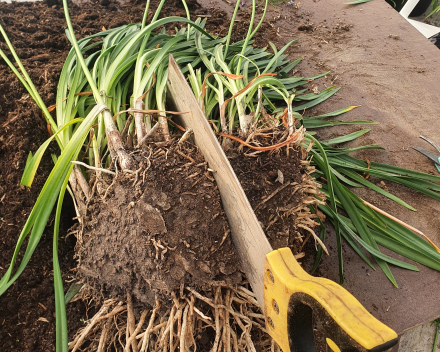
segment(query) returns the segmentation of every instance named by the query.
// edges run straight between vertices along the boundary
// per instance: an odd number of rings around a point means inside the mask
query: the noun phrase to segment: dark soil
[[[166,149],[147,150],[136,157],[141,164],[137,175],[126,175],[118,177],[105,199],[96,201],[89,206],[87,222],[82,242],[79,246],[79,274],[90,284],[102,292],[103,297],[120,297],[124,299],[128,290],[140,303],[148,305],[155,301],[155,296],[166,301],[171,299],[171,291],[182,289],[189,286],[199,290],[210,290],[211,285],[218,281],[230,284],[239,284],[242,280],[239,263],[229,233],[229,226],[222,208],[219,192],[208,170],[207,163],[193,145],[187,143]]]
[[[301,184],[306,168],[301,162],[300,150],[289,149],[289,155],[286,155],[285,149],[274,152],[265,152],[254,158],[241,153],[229,158],[232,166],[246,194],[249,201],[273,248],[291,247],[293,254],[298,254],[302,248],[302,244],[298,237],[302,237],[301,231],[296,227],[297,213],[295,212],[287,216],[280,216],[288,210],[297,208],[306,195],[302,189],[294,192],[295,186]],[[277,195],[264,202],[265,198],[278,190]],[[276,218],[280,220],[273,222]]]
[[[229,26],[229,19],[226,14],[222,9],[214,8],[210,8],[208,12],[210,17],[208,17],[207,28],[212,33],[221,36],[225,36],[228,34]],[[231,42],[235,42],[245,38],[249,29],[249,24],[251,17],[251,11],[248,9],[243,9],[238,11],[238,18],[240,19],[235,21],[231,36]],[[269,41],[273,41],[277,35],[275,28],[271,25],[269,21],[264,21],[259,30],[260,33],[265,35],[258,35],[253,38],[253,45],[257,47],[267,47]],[[256,12],[257,16],[263,14],[263,8],[259,7]]]
[[[9,265],[19,234],[52,166],[49,153],[44,157],[32,188],[28,189],[19,184],[29,150],[35,152],[48,136],[39,110],[8,67],[0,60],[0,206],[0,275],[4,274]],[[13,286],[1,297],[0,312],[0,339],[3,351],[54,351],[55,328],[52,265],[52,238],[53,228],[48,226],[27,268]],[[54,104],[58,76],[69,48],[67,41],[63,35],[64,21],[60,10],[48,7],[40,3],[0,3],[0,20],[46,104]],[[61,229],[61,239],[59,249],[60,263],[66,290],[72,278],[76,264],[73,259],[74,237],[64,238],[68,228],[72,225],[72,205],[70,199],[66,199],[64,209],[65,216]],[[82,302],[68,304],[69,332],[72,336],[81,325],[80,319],[86,319],[86,308]],[[0,48],[7,52],[4,41],[0,39]],[[54,147],[48,152],[57,152]],[[50,218],[49,225],[54,221]]]

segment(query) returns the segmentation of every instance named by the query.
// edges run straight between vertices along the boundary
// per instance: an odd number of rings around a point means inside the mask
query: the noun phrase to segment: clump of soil
[[[78,273],[90,285],[101,291],[103,297],[125,297],[128,291],[140,302],[146,305],[151,305],[157,297],[166,300],[171,300],[171,292],[188,286],[200,290],[209,290],[214,283],[239,284],[242,280],[238,260],[229,233],[229,228],[221,203],[219,192],[208,170],[207,164],[196,148],[187,142],[183,145],[173,145],[168,149],[154,148],[136,155],[140,168],[134,173],[119,174],[115,179],[103,198],[95,197],[95,201],[89,205],[82,241],[78,246]]]
[[[186,143],[182,145],[174,144],[168,149],[154,147],[135,154],[139,169],[134,172],[119,173],[101,196],[94,196],[95,201],[88,206],[87,216],[83,218],[86,226],[77,246],[79,259],[78,274],[93,290],[86,290],[85,295],[90,293],[95,297],[101,292],[103,304],[98,313],[90,321],[87,329],[78,332],[71,346],[80,347],[84,343],[92,350],[96,349],[97,341],[104,341],[102,346],[111,346],[111,337],[122,331],[127,341],[136,337],[135,344],[140,345],[144,334],[151,329],[157,331],[150,337],[155,350],[169,350],[166,344],[173,329],[178,329],[171,340],[180,338],[180,346],[193,344],[203,350],[226,350],[238,345],[234,336],[245,335],[238,343],[246,349],[269,350],[271,343],[265,329],[265,320],[245,278],[240,273],[238,260],[230,236],[227,221],[221,205],[219,192],[209,172],[207,164],[194,146]],[[274,248],[290,246],[294,253],[299,253],[307,240],[303,240],[304,223],[313,228],[314,222],[307,206],[317,202],[310,194],[320,194],[309,174],[312,170],[304,160],[306,153],[301,146],[290,146],[286,155],[286,149],[263,153],[255,157],[249,157],[248,152],[234,149],[236,153],[230,159],[257,215]],[[326,345],[322,335],[318,334],[319,351],[324,351]],[[104,313],[113,317],[104,324],[100,317]],[[165,323],[171,329],[157,329]],[[143,329],[134,331],[134,325]],[[223,337],[219,346],[219,336],[231,336]],[[150,325],[145,329],[147,319]]]
[[[267,237],[273,248],[290,247],[294,255],[298,254],[305,248],[308,254],[313,255],[315,251],[314,246],[305,246],[316,224],[314,220],[317,216],[310,213],[309,205],[316,205],[319,201],[313,196],[319,193],[318,185],[309,175],[312,170],[304,159],[307,155],[301,147],[290,148],[287,154],[286,148],[251,156],[244,153],[238,153],[229,157],[232,166]]]

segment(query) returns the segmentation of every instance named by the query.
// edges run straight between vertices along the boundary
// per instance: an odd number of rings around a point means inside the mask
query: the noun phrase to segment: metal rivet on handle
[[[276,329],[275,328],[273,321],[269,316],[267,319],[267,321],[268,323],[272,329]]]
[[[276,301],[274,300],[272,300],[272,304],[273,308],[278,315],[279,313],[279,307]]]
[[[274,283],[274,277],[271,271],[268,269],[267,271],[267,275],[271,282]]]

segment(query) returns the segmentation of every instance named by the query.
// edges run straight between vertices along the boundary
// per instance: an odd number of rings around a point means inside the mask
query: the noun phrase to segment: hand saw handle
[[[341,286],[330,280],[311,276],[305,272],[297,262],[289,248],[281,248],[266,255],[264,282],[264,293],[266,325],[268,331],[284,352],[316,352],[312,322],[312,313],[319,319],[325,331],[327,343],[333,352],[362,352],[366,351],[377,352],[385,351],[397,343],[397,334],[391,329],[372,316],[350,293]]]

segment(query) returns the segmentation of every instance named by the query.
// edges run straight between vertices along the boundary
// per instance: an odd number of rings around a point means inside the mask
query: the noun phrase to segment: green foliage
[[[214,38],[204,30],[205,20],[190,21],[186,3],[187,18],[169,17],[158,19],[164,0],[159,5],[150,23],[146,23],[149,1],[141,24],[131,24],[98,33],[77,41],[70,20],[66,0],[64,7],[68,28],[66,35],[73,47],[66,60],[59,79],[56,101],[56,120],[52,118],[1,27],[0,31],[10,49],[18,69],[0,49],[0,55],[16,75],[40,108],[54,133],[34,154],[30,153],[21,183],[30,187],[43,154],[52,140],[57,140],[61,154],[53,159],[55,164],[21,233],[9,269],[0,281],[0,296],[12,285],[27,265],[36,247],[57,200],[53,246],[55,300],[57,333],[56,337],[57,351],[67,351],[67,325],[65,305],[74,293],[64,296],[57,250],[61,207],[66,188],[71,193],[68,183],[73,164],[78,158],[96,168],[108,167],[112,161],[106,130],[112,129],[116,135],[125,134],[135,138],[137,131],[149,132],[153,126],[151,114],[137,111],[136,106],[139,102],[143,111],[165,112],[166,106],[166,87],[169,53],[173,55],[185,74],[206,116],[224,133],[232,134],[239,129],[246,134],[254,123],[264,124],[263,111],[267,110],[277,118],[287,109],[287,124],[290,133],[302,124],[308,130],[350,124],[376,124],[371,121],[347,121],[330,119],[351,111],[355,106],[316,116],[305,117],[305,111],[329,99],[340,90],[336,86],[309,93],[303,87],[309,82],[324,77],[327,72],[310,77],[288,76],[302,59],[290,61],[285,52],[295,41],[289,43],[278,51],[271,42],[272,54],[265,48],[253,48],[252,39],[262,22],[267,9],[266,0],[263,16],[255,26],[255,0],[253,4],[249,29],[245,39],[231,44],[231,35],[239,5],[237,0],[227,37]],[[370,267],[375,268],[365,253],[369,253],[391,282],[397,285],[388,264],[416,271],[417,267],[383,254],[380,250],[379,245],[423,265],[440,271],[440,255],[433,246],[402,225],[371,208],[351,191],[348,187],[367,187],[393,200],[404,207],[415,210],[411,205],[375,185],[363,176],[368,175],[403,185],[440,201],[440,177],[373,162],[368,164],[347,154],[364,149],[383,149],[374,144],[352,148],[341,148],[334,145],[351,141],[371,131],[364,129],[326,142],[316,140],[312,132],[306,133],[306,146],[313,142],[311,150],[313,164],[316,168],[314,175],[321,184],[328,203],[318,207],[335,226],[340,280],[343,284],[342,237]],[[170,34],[163,29],[156,33],[158,27],[179,22],[186,26]],[[15,270],[17,257],[26,238],[29,238],[24,256]],[[164,137],[168,130],[166,118],[159,116]],[[325,240],[325,225],[319,221],[319,238]],[[318,266],[324,252],[319,246],[314,269]],[[132,119],[133,112],[141,114]]]
[[[427,18],[433,15],[435,15],[435,18],[437,18],[439,13],[440,13],[440,9],[439,0],[433,0],[431,1],[431,5],[432,11],[428,14]]]

